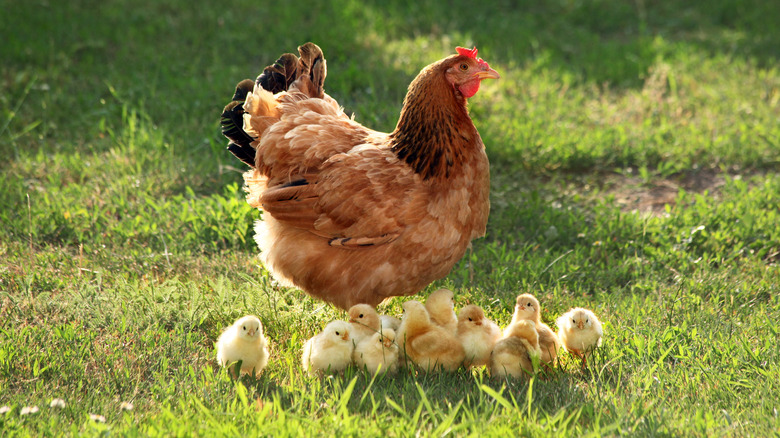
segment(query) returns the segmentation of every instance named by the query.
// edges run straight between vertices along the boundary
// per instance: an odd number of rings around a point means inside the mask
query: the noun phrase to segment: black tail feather
[[[279,92],[286,91],[298,75],[298,57],[290,53],[286,53],[279,58],[275,63],[265,68],[263,72],[256,78],[256,83],[264,89],[269,91],[275,94]]]
[[[235,91],[232,102],[225,107],[221,116],[221,123],[222,133],[231,141],[227,148],[232,153],[239,159],[254,168],[255,162],[255,150],[250,144],[254,139],[243,130],[243,115],[244,113],[243,104],[248,93],[252,91],[254,84],[253,80],[247,79],[238,84]]]

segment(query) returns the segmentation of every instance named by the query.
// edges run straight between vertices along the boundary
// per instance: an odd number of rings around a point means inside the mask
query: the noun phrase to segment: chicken
[[[350,323],[343,321],[333,321],[326,325],[322,332],[307,340],[303,347],[302,366],[311,376],[326,373],[332,374],[343,370],[352,363],[353,342],[350,336]]]
[[[457,48],[457,53],[424,67],[409,87],[396,128],[387,134],[364,127],[344,112],[337,102],[323,91],[327,63],[320,48],[311,42],[297,48],[301,57],[286,53],[254,80],[242,81],[222,115],[222,131],[230,139],[229,150],[252,168],[244,174],[248,204],[263,211],[262,218],[254,228],[262,262],[280,283],[297,287],[315,297],[345,309],[361,302],[374,306],[389,297],[415,294],[434,281],[447,275],[474,239],[484,235],[489,212],[489,165],[484,145],[467,111],[467,100],[477,92],[482,80],[500,76],[471,49]]]
[[[575,355],[582,359],[582,366],[584,367],[588,356],[590,356],[595,349],[601,345],[603,334],[602,326],[600,321],[592,311],[582,308],[573,308],[558,318],[556,322],[559,329],[558,335],[565,349]]]
[[[441,367],[447,371],[455,371],[463,362],[465,358],[465,352],[460,342],[451,331],[432,323],[427,311],[420,301],[411,300],[403,303],[404,315],[399,330],[400,336],[396,338],[401,348],[401,352],[413,363],[419,366],[425,371],[434,371]]]
[[[376,311],[372,306],[365,304],[356,304],[348,309],[349,321],[352,327],[351,336],[356,346],[365,338],[370,337],[375,333],[379,332],[381,328],[381,322],[380,317]]]
[[[395,342],[395,332],[391,329],[386,329],[381,333],[377,332],[359,342],[356,346],[353,355],[353,360],[358,367],[366,369],[373,374],[389,372],[393,374],[397,369],[399,354],[399,348]]]
[[[425,307],[429,315],[432,322],[454,333],[458,327],[458,318],[454,310],[453,292],[447,289],[438,289],[429,296],[425,303]]]
[[[468,305],[463,307],[458,315],[457,335],[465,351],[465,358],[464,365],[468,367],[487,365],[492,350],[495,344],[502,335],[500,328],[492,321],[485,317],[483,309],[475,305]]]
[[[556,361],[559,348],[560,348],[560,342],[554,331],[547,325],[541,321],[541,310],[539,302],[532,294],[521,294],[516,299],[516,304],[512,320],[512,323],[523,320],[529,320],[535,323],[539,338],[539,342],[542,353],[541,360],[544,364],[552,365]]]
[[[515,378],[528,377],[534,374],[536,370],[536,366],[542,353],[540,349],[538,332],[532,320],[520,320],[509,325],[505,331],[504,337],[496,343],[491,354],[488,367],[491,377],[505,377],[510,376]]]
[[[269,355],[268,342],[264,335],[262,323],[256,316],[248,315],[239,319],[222,333],[217,340],[217,361],[224,367],[240,361],[240,372],[256,376],[267,366]]]

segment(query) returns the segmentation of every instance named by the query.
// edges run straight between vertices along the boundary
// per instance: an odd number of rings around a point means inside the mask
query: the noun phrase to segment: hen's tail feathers
[[[325,59],[322,51],[316,44],[310,42],[298,47],[299,57],[290,53],[284,54],[271,65],[267,66],[254,82],[248,79],[239,83],[231,103],[227,105],[223,111],[221,120],[222,132],[230,141],[227,149],[242,161],[253,167],[255,166],[255,149],[249,144],[256,139],[244,132],[243,125],[244,104],[247,94],[252,92],[255,84],[274,94],[294,88],[310,97],[317,98],[324,98],[324,83],[327,72]]]
[[[224,109],[221,118],[221,124],[222,132],[230,141],[227,148],[232,154],[245,163],[253,167],[255,166],[255,150],[250,144],[254,139],[243,130],[243,117],[244,111],[243,104],[248,93],[252,92],[254,82],[250,79],[245,79],[238,84],[232,100]]]
[[[310,97],[319,98],[324,98],[324,81],[327,73],[326,64],[322,50],[316,44],[310,42],[298,47],[299,57],[291,53],[284,54],[273,64],[265,68],[255,81],[258,85],[274,94],[294,88]]]

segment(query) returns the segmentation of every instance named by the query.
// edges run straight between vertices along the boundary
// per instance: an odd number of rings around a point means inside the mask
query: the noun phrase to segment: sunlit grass
[[[0,428],[4,435],[321,435],[402,436],[415,435],[769,435],[779,430],[777,324],[780,317],[780,209],[780,75],[777,68],[778,6],[771,2],[718,1],[662,4],[564,1],[483,5],[433,2],[312,2],[295,8],[279,3],[201,4],[75,1],[71,2],[1,2],[0,147],[0,351]],[[488,231],[448,276],[421,294],[443,285],[456,290],[456,308],[474,302],[502,326],[510,320],[514,296],[523,291],[538,295],[548,324],[573,305],[592,308],[605,323],[605,342],[588,371],[566,355],[558,369],[528,382],[491,380],[483,370],[427,375],[408,372],[373,379],[356,369],[324,380],[307,376],[298,365],[304,340],[344,313],[274,283],[257,261],[251,224],[262,216],[247,206],[240,185],[243,165],[225,152],[217,117],[237,82],[308,39],[322,45],[328,61],[327,91],[361,122],[381,130],[393,129],[409,81],[423,65],[449,54],[455,45],[474,45],[503,78],[484,86],[469,104],[492,163],[492,208]],[[223,328],[249,312],[262,318],[272,351],[269,366],[259,378],[234,381],[215,362],[214,342]],[[650,214],[633,213],[615,198],[624,185],[646,191],[704,171],[720,175],[723,185],[678,191],[673,203]],[[386,313],[401,314],[401,298],[382,305]]]

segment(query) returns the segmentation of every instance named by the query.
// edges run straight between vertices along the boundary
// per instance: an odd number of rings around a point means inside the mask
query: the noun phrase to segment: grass
[[[19,2],[0,0],[0,60],[0,185],[0,405],[3,436],[96,435],[484,435],[770,436],[780,431],[778,332],[780,284],[780,72],[777,67],[780,9],[774,2],[725,0],[682,2],[498,2],[477,8],[467,2],[298,2],[295,7],[265,2],[216,3],[115,1]],[[481,371],[428,376],[409,373],[372,379],[356,369],[322,380],[308,377],[297,364],[303,341],[343,313],[274,283],[256,261],[250,225],[260,216],[243,202],[239,162],[225,152],[217,117],[237,81],[255,75],[262,66],[309,39],[322,45],[329,62],[328,92],[366,125],[389,131],[394,126],[407,84],[421,67],[452,52],[454,45],[473,45],[503,75],[472,99],[471,112],[487,146],[492,168],[492,208],[488,231],[448,276],[421,294],[443,285],[456,291],[456,306],[477,303],[498,323],[508,323],[515,295],[529,291],[541,298],[548,323],[572,306],[589,306],[605,321],[606,341],[587,372],[568,359],[553,374],[529,381],[492,381]],[[272,342],[272,360],[260,378],[234,381],[215,364],[214,341],[223,328],[247,312],[259,315]],[[653,214],[641,214],[618,202],[621,189],[643,190],[714,172],[725,184],[678,192],[675,201]],[[66,400],[64,409],[48,407],[54,397]],[[398,298],[383,309],[400,314]],[[38,406],[38,413],[21,415],[25,406]]]

